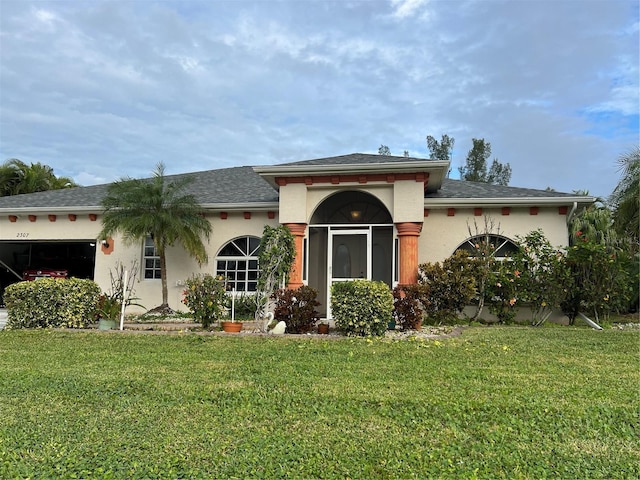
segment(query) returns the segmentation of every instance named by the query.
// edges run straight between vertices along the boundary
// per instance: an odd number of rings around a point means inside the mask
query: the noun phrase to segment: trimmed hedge
[[[72,278],[68,279],[45,278],[34,281],[26,281],[13,284],[5,289],[4,298],[8,313],[7,329],[64,327],[73,328],[84,328],[95,322],[101,290],[97,284],[91,280]]]
[[[393,296],[387,284],[381,281],[355,280],[353,281],[339,282],[332,285],[331,290],[331,310],[336,326],[348,336],[383,336],[392,318],[393,310]]]

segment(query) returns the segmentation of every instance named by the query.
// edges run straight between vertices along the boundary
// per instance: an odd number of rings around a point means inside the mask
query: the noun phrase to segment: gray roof
[[[375,154],[370,154],[355,153],[345,155],[315,159],[287,163],[279,164],[277,166],[292,165],[317,165],[321,166],[338,165],[354,165],[365,164],[388,163],[397,163],[421,161],[428,162],[433,161],[429,159],[411,157],[395,156],[390,156]]]
[[[236,204],[274,202],[278,202],[278,193],[269,184],[253,171],[252,167],[234,167],[222,169],[166,176],[168,180],[191,176],[195,179],[189,188],[201,204]],[[58,190],[4,197],[0,197],[0,209],[8,208],[77,207],[99,207],[106,192],[107,184]]]
[[[507,186],[493,185],[481,182],[474,182],[451,179],[444,179],[441,190],[425,195],[425,198],[465,198],[474,199],[497,198],[511,199],[518,198],[553,198],[574,197],[577,195],[545,190],[541,190]]]
[[[202,205],[222,204],[274,203],[278,201],[278,192],[249,166],[244,166],[167,176],[170,180],[193,175],[194,181],[189,188]],[[94,208],[99,209],[102,199],[105,194],[107,185],[89,186],[4,197],[0,197],[0,209],[7,210],[19,208]],[[465,199],[502,198],[506,200],[529,197],[550,198],[576,197],[571,194],[506,186],[502,186],[448,179],[444,179],[441,190],[428,194],[424,198],[441,199]],[[424,160],[407,157],[397,157],[357,153],[347,155],[290,163],[281,165],[352,165],[376,163],[383,163]]]

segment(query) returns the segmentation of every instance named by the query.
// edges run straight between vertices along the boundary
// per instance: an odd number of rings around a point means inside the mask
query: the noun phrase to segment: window
[[[227,243],[220,251],[216,259],[216,275],[226,276],[229,289],[235,288],[236,291],[245,292],[254,292],[257,288],[257,282],[259,270],[258,261],[258,250],[260,242],[260,238],[251,236],[245,236],[233,240]]]
[[[161,279],[160,262],[160,258],[155,247],[154,242],[151,236],[147,236],[145,239],[143,255],[144,275],[144,279]]]
[[[456,249],[456,251],[463,250],[469,252],[470,255],[474,255],[476,251],[476,244],[487,241],[492,246],[494,258],[501,260],[512,256],[512,254],[518,251],[518,246],[508,238],[497,235],[478,235],[468,239]]]

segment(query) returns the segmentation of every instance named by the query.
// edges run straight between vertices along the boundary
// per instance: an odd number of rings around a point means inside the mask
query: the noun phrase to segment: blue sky
[[[376,153],[381,143],[389,146],[393,154],[427,157],[426,135],[455,137],[453,172],[463,163],[475,137],[491,142],[494,158],[513,166],[511,185],[562,191],[586,189],[595,195],[607,196],[619,181],[616,159],[639,143],[639,0],[498,0],[280,1],[25,1],[0,0],[0,161],[13,158],[50,165],[58,175],[70,176],[83,185],[109,182],[124,176],[147,177],[160,160],[171,174],[242,165],[271,164],[358,152]]]

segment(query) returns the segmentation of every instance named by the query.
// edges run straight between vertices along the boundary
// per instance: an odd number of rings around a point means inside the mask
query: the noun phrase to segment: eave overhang
[[[431,209],[442,209],[452,207],[458,208],[491,207],[500,207],[517,206],[521,207],[542,206],[560,206],[569,205],[586,206],[594,203],[596,198],[588,196],[564,196],[562,197],[513,197],[507,198],[503,197],[497,198],[426,198],[424,202],[424,207]]]
[[[286,179],[295,178],[309,178],[312,182],[314,177],[332,177],[360,175],[392,175],[424,174],[428,179],[426,192],[434,192],[441,188],[442,184],[450,165],[449,161],[437,161],[426,160],[422,161],[392,162],[352,164],[312,165],[291,165],[259,166],[252,168],[258,174],[274,188],[278,191],[282,183],[286,183]]]

